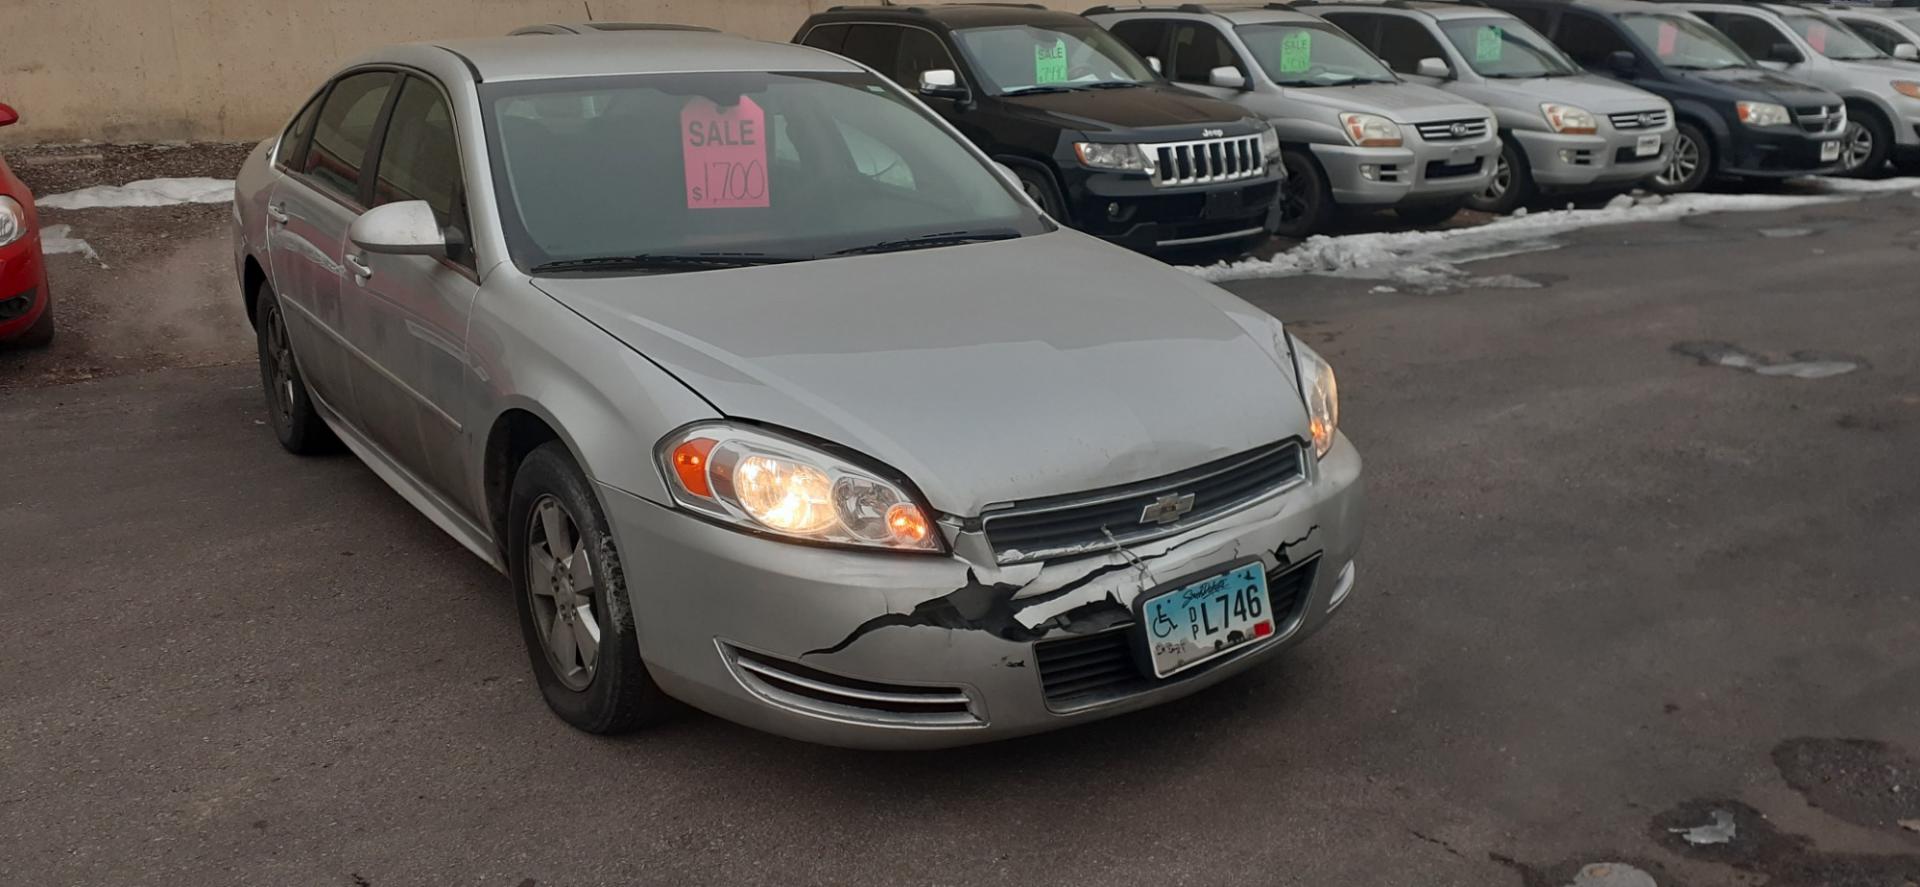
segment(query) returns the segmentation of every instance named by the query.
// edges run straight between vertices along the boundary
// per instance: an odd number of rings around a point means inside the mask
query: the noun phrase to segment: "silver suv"
[[[1682,2],[1677,6],[1703,19],[1722,32],[1761,65],[1838,93],[1845,101],[1849,121],[1843,133],[1842,175],[1877,174],[1896,153],[1911,167],[1920,149],[1920,66],[1894,58],[1826,12],[1798,5],[1751,2]]]
[[[1657,174],[1676,136],[1671,107],[1666,100],[1640,89],[1585,72],[1542,35],[1511,14],[1483,7],[1452,3],[1387,1],[1314,4],[1313,11],[1349,32],[1402,75],[1494,109],[1503,143],[1492,183],[1469,202],[1475,209],[1504,213],[1522,205],[1543,190],[1626,189]]]
[[[1097,7],[1085,13],[1162,68],[1177,84],[1237,103],[1271,122],[1279,132],[1289,181],[1277,233],[1300,237],[1324,227],[1337,207],[1392,208],[1407,222],[1429,224],[1445,220],[1491,182],[1500,146],[1491,112],[1483,105],[1400,79],[1379,59],[1334,24],[1306,13],[1271,7],[1209,7],[1187,4],[1179,6]]]

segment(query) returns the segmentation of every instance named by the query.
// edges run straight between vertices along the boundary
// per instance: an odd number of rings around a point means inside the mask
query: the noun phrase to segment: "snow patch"
[[[150,207],[189,204],[210,204],[231,203],[235,184],[231,179],[191,177],[187,178],[161,178],[136,181],[123,186],[95,186],[37,199],[36,204],[42,208],[67,210],[112,207]]]
[[[1920,178],[1861,180],[1817,178],[1792,181],[1799,194],[1746,194],[1620,195],[1601,208],[1552,210],[1500,218],[1481,226],[1428,231],[1406,231],[1312,237],[1292,249],[1268,259],[1254,259],[1183,268],[1214,283],[1313,274],[1376,280],[1432,289],[1460,286],[1536,287],[1540,284],[1507,275],[1490,278],[1472,277],[1456,266],[1462,263],[1557,248],[1552,236],[1585,228],[1636,223],[1669,221],[1703,213],[1772,211],[1847,201],[1867,194],[1912,191],[1920,186]]]
[[[71,236],[71,225],[52,225],[43,227],[40,232],[41,248],[43,254],[77,254],[99,263],[101,258],[88,241]],[[100,263],[105,268],[105,262]]]

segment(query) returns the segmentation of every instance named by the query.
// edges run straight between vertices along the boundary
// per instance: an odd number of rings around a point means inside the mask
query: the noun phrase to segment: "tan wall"
[[[585,20],[589,7],[595,19],[663,21],[702,24],[761,39],[788,40],[807,14],[845,0],[0,0],[0,99],[21,111],[22,124],[0,131],[0,143],[83,141],[248,140],[270,135],[291,114],[296,103],[342,62],[378,45],[418,40],[500,35],[525,23]],[[1052,6],[1077,9],[1086,4],[1050,0]]]

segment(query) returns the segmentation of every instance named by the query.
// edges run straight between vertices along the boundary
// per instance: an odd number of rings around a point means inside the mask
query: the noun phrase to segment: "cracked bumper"
[[[1344,437],[1302,484],[1283,495],[1186,533],[1132,547],[1151,579],[1118,552],[1064,562],[1000,567],[958,556],[915,557],[799,546],[733,532],[608,487],[601,490],[622,556],[642,654],[656,681],[671,695],[705,711],[757,729],[817,743],[866,748],[940,748],[1041,732],[1152,706],[1185,696],[1267,661],[1321,629],[1353,585],[1352,561],[1361,539],[1361,458]],[[1160,582],[1258,555],[1271,569],[1319,558],[1293,620],[1275,635],[1168,680],[1136,682],[1137,690],[1062,712],[1049,705],[1039,674],[1034,643],[1079,637],[1127,619],[1137,597]],[[924,691],[928,698],[965,699],[964,710],[927,718],[819,704],[803,685],[809,680],[883,700]],[[774,688],[756,672],[770,668],[790,679]],[[985,548],[963,538],[955,546],[960,552]]]

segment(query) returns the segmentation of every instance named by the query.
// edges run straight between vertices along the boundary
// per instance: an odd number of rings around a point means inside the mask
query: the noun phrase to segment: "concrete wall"
[[[343,61],[382,44],[419,40],[500,35],[527,23],[594,19],[691,22],[763,39],[786,41],[810,12],[850,0],[0,0],[0,99],[21,111],[22,124],[0,131],[0,144],[83,141],[252,140],[275,132],[304,96]],[[1087,4],[1051,0],[1051,6],[1077,9]]]

